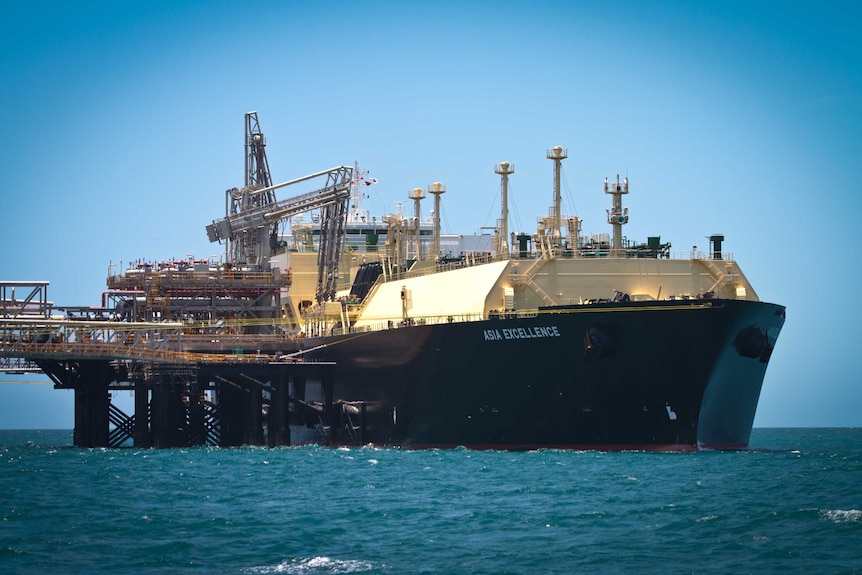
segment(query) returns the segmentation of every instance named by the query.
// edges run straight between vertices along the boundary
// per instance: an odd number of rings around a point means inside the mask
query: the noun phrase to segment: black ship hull
[[[544,308],[528,316],[513,314],[483,321],[399,327],[380,331],[308,339],[306,359],[336,362],[337,367],[333,387],[326,393],[328,441],[413,447],[530,448],[538,447],[677,450],[747,448],[768,359],[784,321],[785,307],[767,303],[718,299],[610,303]]]

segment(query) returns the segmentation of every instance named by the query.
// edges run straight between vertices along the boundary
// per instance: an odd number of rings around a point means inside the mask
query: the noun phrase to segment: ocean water
[[[298,448],[87,449],[71,448],[71,431],[0,431],[0,573],[144,574],[148,573],[313,574],[368,573],[567,573],[862,573],[862,429],[755,429],[749,452],[662,453],[541,450],[527,452],[304,447]]]

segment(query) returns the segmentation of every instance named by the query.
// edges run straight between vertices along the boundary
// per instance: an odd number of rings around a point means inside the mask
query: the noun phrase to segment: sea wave
[[[338,574],[359,573],[369,571],[374,567],[368,561],[335,559],[323,556],[316,556],[309,558],[296,558],[284,561],[276,565],[253,567],[244,571],[249,573],[302,575],[325,574]]]
[[[862,522],[862,510],[853,509],[845,510],[835,509],[837,510],[818,510],[819,515],[824,519],[837,523],[855,523]]]

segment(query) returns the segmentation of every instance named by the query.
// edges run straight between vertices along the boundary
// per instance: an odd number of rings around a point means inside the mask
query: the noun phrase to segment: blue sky
[[[564,168],[564,211],[580,215],[587,233],[608,232],[602,179],[620,174],[630,177],[628,238],[658,235],[681,251],[719,232],[762,299],[787,305],[787,320],[766,377],[755,426],[862,426],[858,322],[860,314],[856,224],[861,192],[855,170],[862,156],[862,37],[857,28],[862,9],[852,2],[733,1],[713,2],[358,2],[37,2],[4,3],[0,9],[0,176],[2,183],[0,280],[50,280],[49,297],[59,305],[98,305],[110,262],[217,254],[206,238],[205,225],[224,213],[224,190],[243,183],[243,113],[257,109],[267,139],[270,168],[276,182],[357,160],[379,180],[367,205],[375,214],[394,210],[410,189],[441,180],[448,186],[442,209],[445,232],[472,233],[496,221],[499,183],[492,166],[506,159],[517,166],[510,180],[511,230],[532,231],[551,203],[552,170],[544,150],[558,144],[570,149]],[[0,385],[0,428],[72,428],[72,394],[43,385]]]

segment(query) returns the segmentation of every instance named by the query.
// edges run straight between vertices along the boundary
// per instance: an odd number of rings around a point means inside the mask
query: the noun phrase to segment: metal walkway
[[[276,360],[276,354],[240,353],[208,353],[183,351],[183,324],[176,323],[85,321],[58,319],[17,318],[13,319],[0,319],[0,357],[29,361],[78,359],[91,360],[124,360],[181,364],[269,363]]]

